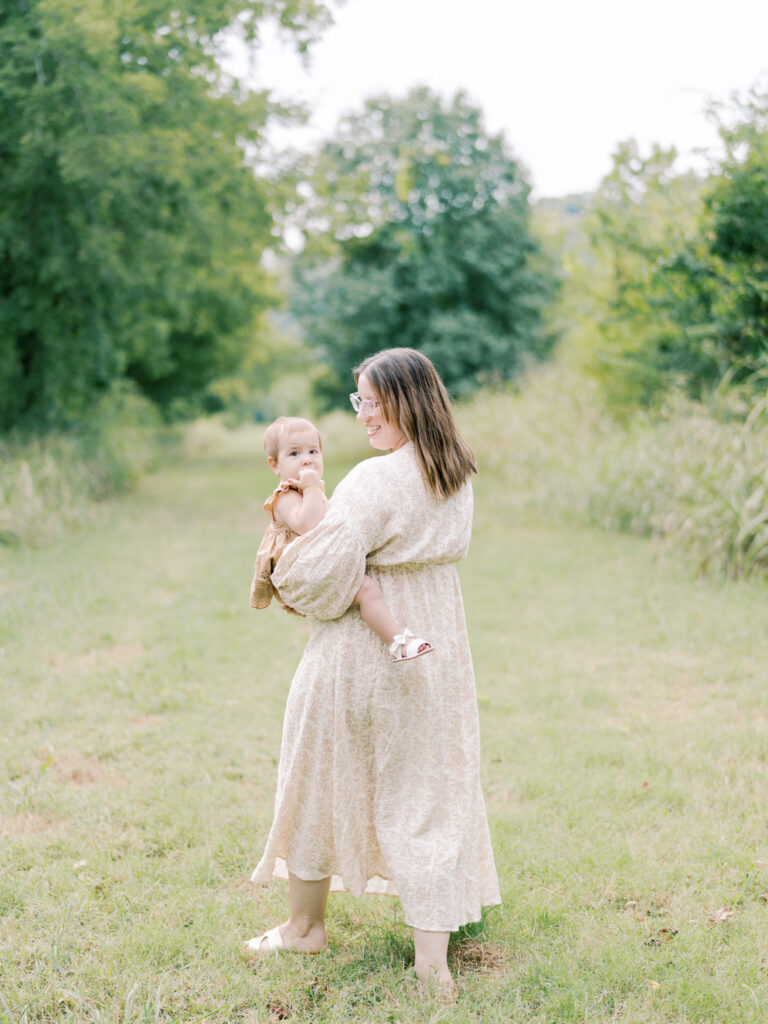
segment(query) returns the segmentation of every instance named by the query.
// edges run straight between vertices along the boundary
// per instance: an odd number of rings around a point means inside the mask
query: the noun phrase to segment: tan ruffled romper
[[[269,524],[257,552],[254,571],[254,576],[251,588],[251,607],[259,609],[267,608],[273,597],[284,607],[288,607],[282,600],[277,590],[271,582],[271,576],[280,557],[288,545],[300,535],[286,525],[276,523],[274,515],[274,508],[279,497],[291,490],[301,493],[300,489],[292,484],[282,482],[264,503],[263,507],[270,520]]]

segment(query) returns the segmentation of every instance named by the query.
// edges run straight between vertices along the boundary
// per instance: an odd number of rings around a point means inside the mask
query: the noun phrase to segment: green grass
[[[764,581],[693,581],[681,565],[642,540],[536,523],[502,493],[492,472],[477,480],[476,536],[462,575],[478,683],[486,796],[505,903],[487,914],[481,944],[474,929],[451,944],[462,995],[454,1007],[443,1007],[419,996],[411,977],[412,945],[396,900],[331,896],[330,948],[318,958],[280,957],[250,967],[238,954],[242,940],[283,919],[285,888],[256,889],[247,882],[270,824],[283,703],[310,625],[273,609],[258,614],[247,607],[250,570],[261,529],[258,506],[272,484],[247,433],[235,447],[220,446],[146,479],[134,494],[106,503],[95,525],[72,533],[43,550],[0,550],[0,677],[3,683],[0,815],[0,1019],[5,1022],[367,1022],[514,1022],[518,1024],[762,1024],[768,1017],[768,832],[765,809],[768,744],[768,589]],[[345,472],[347,462],[327,467],[330,486]]]

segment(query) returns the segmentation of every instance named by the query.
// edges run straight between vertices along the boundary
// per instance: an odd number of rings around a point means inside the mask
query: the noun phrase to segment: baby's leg
[[[365,575],[353,602],[360,608],[361,615],[366,624],[378,635],[383,642],[389,646],[400,631],[385,602],[379,586],[371,577]]]
[[[365,575],[353,603],[360,607],[361,615],[366,624],[370,627],[388,647],[393,659],[397,661],[406,661],[433,651],[431,643],[413,635],[409,630],[398,627],[390,612],[377,583],[370,577]]]

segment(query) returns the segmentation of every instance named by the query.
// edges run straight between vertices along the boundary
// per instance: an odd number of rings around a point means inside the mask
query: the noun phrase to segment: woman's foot
[[[442,1001],[455,1001],[458,991],[455,981],[448,968],[447,955],[450,936],[450,932],[437,932],[420,930],[414,927],[414,966],[420,987],[437,997]]]
[[[311,926],[307,929],[297,928],[289,921],[261,935],[248,940],[245,944],[246,955],[253,958],[275,954],[286,951],[313,954],[317,954],[323,951],[327,944],[327,938],[324,926],[320,925]]]
[[[446,965],[438,967],[434,965],[415,965],[415,971],[419,986],[424,992],[436,998],[442,1002],[450,1003],[455,1002],[458,997],[458,986]]]

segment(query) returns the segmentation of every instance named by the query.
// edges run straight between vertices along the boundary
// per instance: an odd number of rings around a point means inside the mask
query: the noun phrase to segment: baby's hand
[[[298,478],[299,485],[303,490],[311,486],[319,486],[324,489],[324,483],[317,470],[308,467],[300,470]]]

